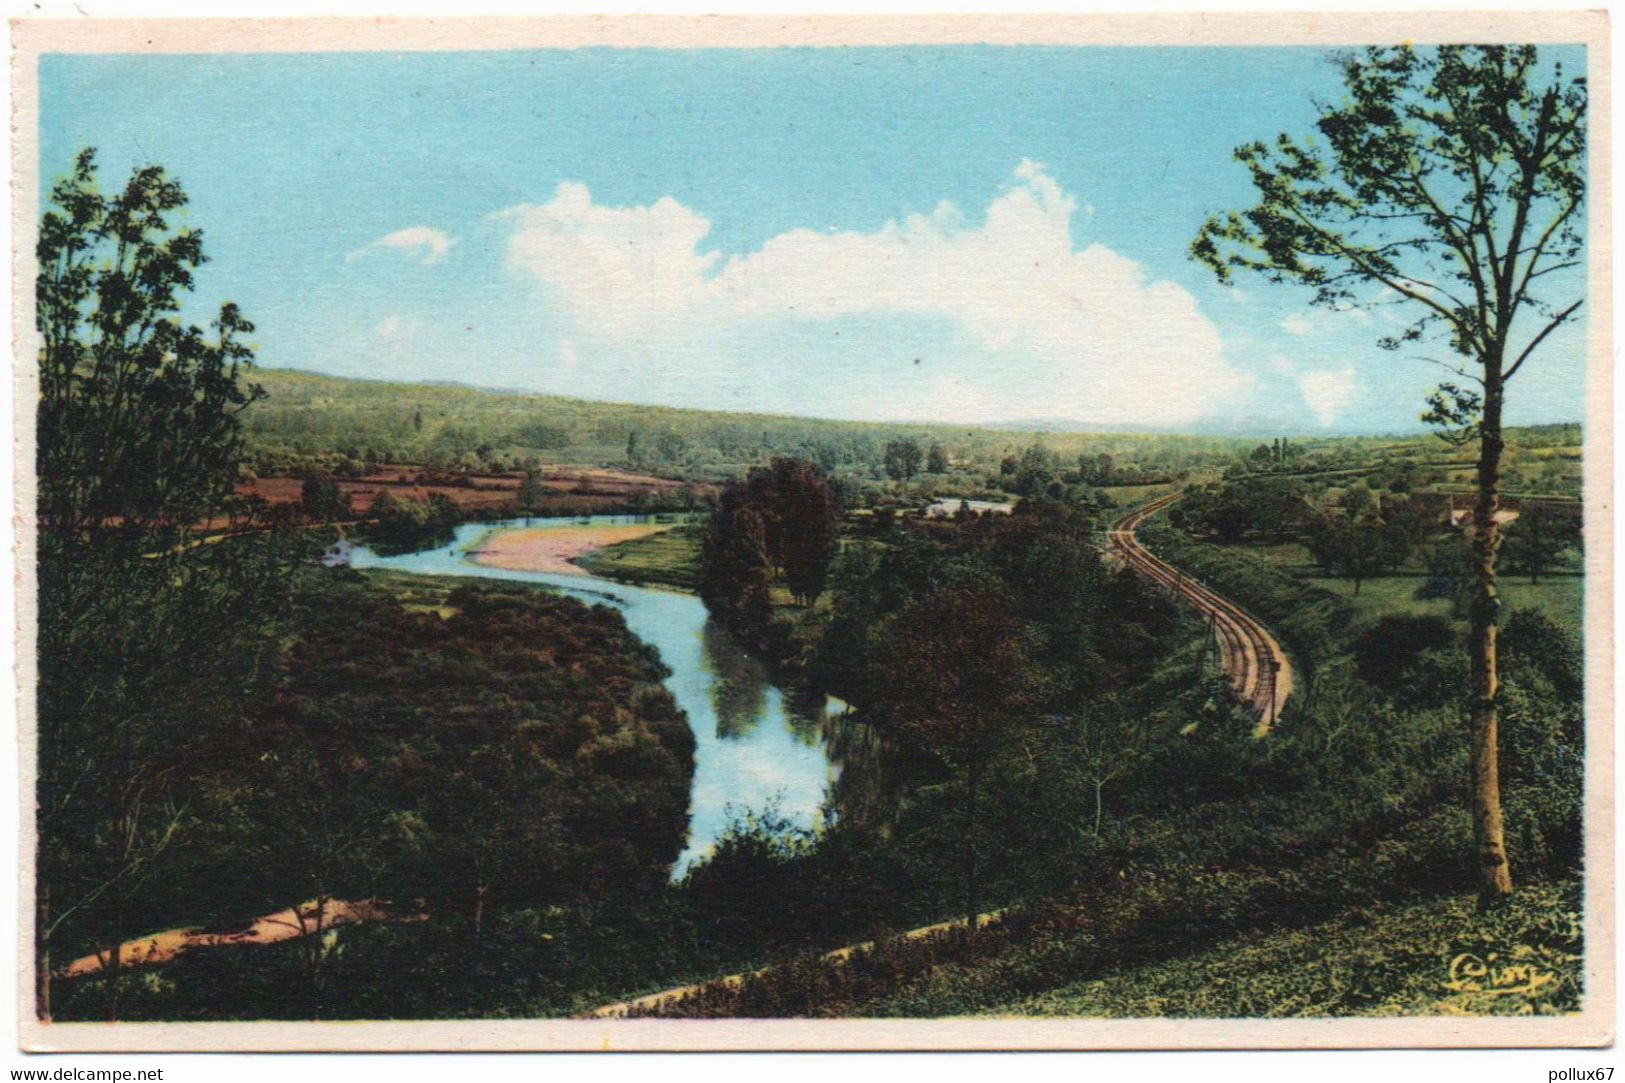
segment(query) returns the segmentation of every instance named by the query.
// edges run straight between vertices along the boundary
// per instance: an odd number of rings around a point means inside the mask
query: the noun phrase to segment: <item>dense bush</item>
[[[464,518],[455,502],[441,493],[433,493],[427,501],[404,498],[383,490],[378,493],[367,512],[370,521],[362,532],[362,537],[384,553],[409,552],[444,544],[451,539],[455,526]]]
[[[1516,609],[1511,612],[1501,632],[1499,643],[1500,660],[1504,677],[1531,686],[1543,684],[1561,699],[1578,704],[1583,696],[1584,657],[1578,637],[1542,612],[1534,609]]]
[[[667,672],[650,648],[631,637],[617,611],[517,588],[461,587],[446,599],[447,614],[406,609],[365,585],[356,573],[312,573],[300,601],[299,635],[288,649],[268,700],[242,726],[226,726],[196,758],[197,797],[207,825],[192,847],[166,856],[170,893],[203,901],[164,915],[168,923],[189,915],[205,922],[233,921],[310,899],[388,898],[405,916],[422,907],[437,920],[454,918],[479,935],[493,913],[660,894],[685,838],[694,737],[661,680]],[[281,993],[298,1013],[344,1011],[334,1001],[331,960],[315,957]]]
[[[920,634],[918,599],[996,586],[1051,681],[1019,740],[988,750],[980,816],[964,816],[966,776],[930,742],[904,728],[851,723],[839,740],[843,767],[822,831],[806,832],[768,813],[746,818],[678,884],[668,884],[608,834],[625,823],[661,756],[645,741],[590,741],[563,716],[551,738],[596,792],[580,795],[608,846],[588,863],[563,854],[546,871],[524,861],[506,865],[482,921],[471,894],[474,852],[590,845],[591,824],[527,806],[517,834],[456,835],[456,851],[434,844],[433,803],[393,823],[418,841],[354,883],[425,895],[433,920],[346,929],[325,966],[321,1013],[347,1016],[562,1015],[699,978],[772,966],[761,979],[685,1001],[687,1014],[946,1014],[1029,1004],[1049,992],[1111,1015],[1139,1001],[1088,999],[1078,988],[1184,959],[1193,967],[1239,937],[1287,936],[1325,922],[1333,930],[1414,908],[1418,936],[1434,936],[1429,899],[1471,886],[1460,706],[1408,694],[1375,697],[1358,671],[1357,630],[1338,600],[1230,553],[1208,563],[1259,613],[1307,601],[1293,629],[1335,631],[1305,651],[1319,663],[1292,714],[1264,741],[1202,660],[1201,629],[1078,546],[1069,522],[1028,514],[850,543],[836,567],[832,610],[785,633],[857,705],[883,703],[886,635]],[[457,591],[445,634],[457,640],[471,618],[512,628],[514,644],[486,658],[451,650],[431,666],[418,664],[409,645],[346,641],[363,606],[339,590],[304,650],[334,693],[349,696],[298,723],[328,734],[344,764],[392,742],[414,750],[415,770],[433,771],[487,711],[512,720],[507,652],[558,637],[519,634],[549,603],[510,592]],[[1582,861],[1580,725],[1572,645],[1557,628],[1516,614],[1508,623],[1503,776],[1509,847],[1525,884],[1571,879]],[[254,967],[202,955],[154,977],[130,1008],[166,1017],[297,1016],[310,1013],[309,971],[290,947],[262,950]],[[1318,984],[1255,965],[1247,997],[1281,989],[1280,1012],[1357,1012],[1410,995],[1423,957],[1417,953],[1383,964],[1364,985]],[[1007,909],[1000,923],[970,938],[953,929],[918,938],[896,933],[963,912],[960,861],[967,839],[977,848],[980,898]],[[357,689],[401,681],[398,704],[435,703],[446,675],[502,689],[467,697],[471,718],[392,724],[394,695],[357,696]],[[1457,657],[1421,627],[1403,687],[1432,660]],[[819,959],[828,949],[873,938],[876,945],[838,966]],[[574,797],[561,777],[518,773],[519,795],[539,785]],[[1229,1003],[1184,990],[1193,1005]],[[549,819],[572,826],[567,836],[544,830]],[[1138,625],[1151,649],[1123,632]]]
[[[1455,651],[1459,653],[1460,637],[1449,620],[1435,615],[1384,615],[1359,634],[1352,647],[1357,676],[1390,697],[1406,695],[1414,702],[1434,705],[1459,694],[1460,682],[1430,680],[1436,673],[1422,673],[1428,654]]]
[[[1353,611],[1336,594],[1308,583],[1283,568],[1242,551],[1195,543],[1164,525],[1152,523],[1141,532],[1146,545],[1158,555],[1224,595],[1233,598],[1266,622],[1285,646],[1303,679],[1311,679],[1317,666],[1346,655],[1353,630]]]

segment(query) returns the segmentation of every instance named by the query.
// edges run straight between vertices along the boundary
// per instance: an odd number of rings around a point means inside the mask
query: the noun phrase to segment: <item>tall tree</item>
[[[800,605],[811,605],[823,592],[836,548],[837,500],[829,479],[808,459],[776,456],[768,466],[753,467],[745,478],[727,484],[703,536],[702,561],[704,572],[703,596],[730,617],[750,616],[746,610],[756,607],[755,617],[766,618],[767,580],[777,570]]]
[[[1041,495],[1058,474],[1058,465],[1054,454],[1042,444],[1035,443],[1024,449],[1019,461],[1013,487],[1014,491],[1029,496]]]
[[[730,485],[723,490],[702,534],[700,594],[710,608],[748,634],[760,634],[770,621],[770,597],[772,562],[769,555],[767,529],[758,505],[743,485]]]
[[[313,522],[326,523],[350,518],[351,504],[349,496],[332,478],[313,475],[304,479],[301,488],[301,504],[306,517]]]
[[[538,466],[525,469],[516,497],[516,508],[528,516],[536,511],[542,506],[546,491],[543,472]]]
[[[1506,533],[1505,556],[1510,567],[1521,574],[1529,574],[1531,583],[1538,583],[1538,577],[1557,566],[1566,552],[1578,546],[1581,541],[1580,525],[1573,516],[1538,506],[1522,512]]]
[[[836,549],[837,511],[835,496],[827,479],[815,464],[805,459],[783,457],[774,459],[768,471],[753,470],[748,483],[761,506],[768,529],[768,550],[783,572],[785,582],[800,605],[811,605],[822,594]]]
[[[1407,305],[1416,320],[1380,345],[1393,349],[1441,335],[1460,361],[1450,366],[1462,383],[1442,384],[1424,417],[1455,439],[1479,443],[1469,641],[1472,775],[1479,894],[1485,906],[1511,894],[1512,882],[1503,837],[1499,792],[1496,636],[1502,422],[1507,385],[1552,333],[1576,316],[1584,300],[1576,271],[1583,264],[1587,83],[1542,60],[1533,46],[1445,46],[1423,51],[1406,46],[1371,48],[1339,57],[1346,94],[1342,102],[1319,106],[1320,145],[1282,134],[1270,145],[1254,142],[1236,150],[1260,197],[1254,208],[1213,217],[1198,232],[1191,253],[1227,282],[1238,269],[1314,289],[1314,303],[1335,308],[1391,303]]]
[[[155,166],[137,169],[119,193],[105,196],[95,185],[94,153],[86,149],[54,189],[40,227],[36,292],[40,395],[37,418],[38,546],[37,1009],[48,1018],[51,944],[64,932],[106,951],[110,1010],[116,1015],[121,944],[139,892],[154,885],[160,861],[191,823],[184,769],[192,748],[233,713],[262,678],[290,565],[278,542],[255,539],[210,546],[194,545],[199,526],[234,515],[233,485],[243,453],[237,416],[261,395],[246,379],[252,352],[241,340],[254,329],[230,303],[221,307],[210,334],[180,319],[181,301],[203,259],[201,232],[169,224],[187,201],[180,185]]]
[[[887,441],[884,450],[884,465],[887,476],[896,481],[907,481],[919,472],[924,454],[917,441],[913,437]]]
[[[1353,584],[1355,597],[1359,595],[1362,583],[1383,568],[1386,553],[1384,527],[1380,521],[1370,517],[1331,517],[1320,522],[1311,530],[1308,540],[1308,549],[1326,573],[1348,578]]]
[[[965,825],[962,855],[967,925],[973,929],[979,911],[978,804],[984,775],[999,752],[1016,740],[1040,700],[1040,678],[1031,660],[1029,637],[1001,592],[983,588],[946,586],[916,597],[894,616],[885,635],[881,714],[963,776]]]

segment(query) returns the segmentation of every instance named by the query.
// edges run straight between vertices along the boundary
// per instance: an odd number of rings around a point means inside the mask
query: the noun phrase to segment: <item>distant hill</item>
[[[1125,463],[1228,457],[1251,444],[1231,437],[1121,432],[1046,431],[1040,427],[868,422],[648,406],[487,389],[447,382],[411,384],[341,378],[288,369],[260,369],[254,374],[268,396],[243,415],[250,454],[263,470],[312,457],[472,466],[527,460],[599,464],[723,474],[772,454],[802,454],[830,466],[879,467],[888,441],[912,439],[924,448],[940,443],[958,465],[995,470],[1002,458],[1040,441],[1060,460],[1075,462],[1079,454],[1108,454]]]
[[[720,481],[774,455],[798,455],[854,478],[884,479],[887,444],[912,440],[922,449],[922,472],[934,444],[952,469],[929,484],[955,484],[938,490],[968,497],[1006,487],[1005,461],[1036,451],[1054,475],[1077,470],[1080,456],[1110,457],[1119,485],[1189,473],[1217,473],[1278,436],[1289,437],[1295,452],[1317,470],[1363,467],[1385,457],[1435,460],[1449,450],[1427,433],[1320,437],[1259,429],[1252,433],[1095,431],[1056,420],[992,425],[863,422],[611,403],[442,382],[413,384],[342,378],[286,369],[261,369],[254,374],[268,396],[242,415],[251,464],[264,476],[320,472],[356,476],[372,463],[409,463],[462,472],[510,471],[534,464],[610,466],[688,480]],[[1511,447],[1543,448],[1535,471],[1577,473],[1581,428],[1575,423],[1508,429]],[[1470,473],[1470,463],[1450,455],[1459,474],[1441,481],[1460,481]],[[1521,485],[1539,481],[1533,472]]]

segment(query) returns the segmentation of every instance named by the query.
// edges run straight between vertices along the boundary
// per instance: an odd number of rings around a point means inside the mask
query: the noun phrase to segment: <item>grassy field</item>
[[[1422,580],[1413,574],[1365,580],[1357,596],[1349,580],[1307,577],[1307,581],[1337,594],[1352,605],[1362,618],[1373,620],[1381,616],[1398,613],[1452,616],[1451,603],[1446,599],[1417,599],[1415,593]],[[1527,578],[1501,579],[1500,589],[1506,611],[1521,608],[1536,608],[1577,634],[1582,630],[1584,581],[1580,575],[1545,578],[1537,584],[1530,584]]]
[[[1448,896],[1390,908],[1360,907],[1322,924],[1231,939],[1201,953],[1139,965],[988,1009],[993,1015],[1238,1018],[1559,1013],[1578,1009],[1582,982],[1578,885],[1526,887],[1513,908],[1488,916],[1478,914],[1473,896]],[[1488,962],[1489,974],[1478,974],[1478,964]]]
[[[614,580],[636,584],[660,584],[691,591],[698,589],[700,570],[699,560],[700,540],[697,526],[681,526],[655,534],[596,550],[577,558],[576,563],[593,574]]]
[[[1415,596],[1423,581],[1423,568],[1413,560],[1399,574],[1370,578],[1361,583],[1357,595],[1352,580],[1323,576],[1301,543],[1252,543],[1230,547],[1271,563],[1339,596],[1353,607],[1362,620],[1370,621],[1389,614],[1427,614],[1452,617],[1452,608],[1449,599],[1420,599]],[[1583,627],[1584,576],[1567,573],[1543,577],[1540,582],[1531,584],[1527,576],[1503,575],[1499,585],[1506,609],[1536,608],[1578,634]]]
[[[1130,508],[1183,487],[1184,482],[1169,482],[1160,484],[1124,486],[1109,486],[1101,490],[1112,498],[1119,507]]]
[[[454,591],[471,583],[466,577],[426,575],[381,569],[369,569],[359,573],[393,600],[409,610],[438,612],[443,618],[452,616],[458,610],[446,605],[447,597]],[[532,590],[542,593],[551,593],[550,589],[542,585],[513,581],[503,581],[503,588],[511,590]]]

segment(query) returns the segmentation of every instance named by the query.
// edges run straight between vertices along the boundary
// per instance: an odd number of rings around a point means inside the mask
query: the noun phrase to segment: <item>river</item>
[[[539,583],[586,602],[617,606],[631,631],[656,649],[672,673],[664,682],[687,717],[696,739],[688,840],[671,873],[674,880],[711,850],[735,818],[770,809],[802,827],[816,827],[841,770],[834,736],[844,705],[832,697],[819,697],[810,705],[794,701],[767,680],[760,664],[740,651],[712,621],[698,596],[675,590],[624,584],[590,575],[522,572],[479,565],[469,555],[499,531],[520,527],[538,529],[651,523],[653,516],[601,515],[589,518],[538,518],[462,524],[451,542],[426,551],[387,556],[359,546],[350,557],[354,568]]]

